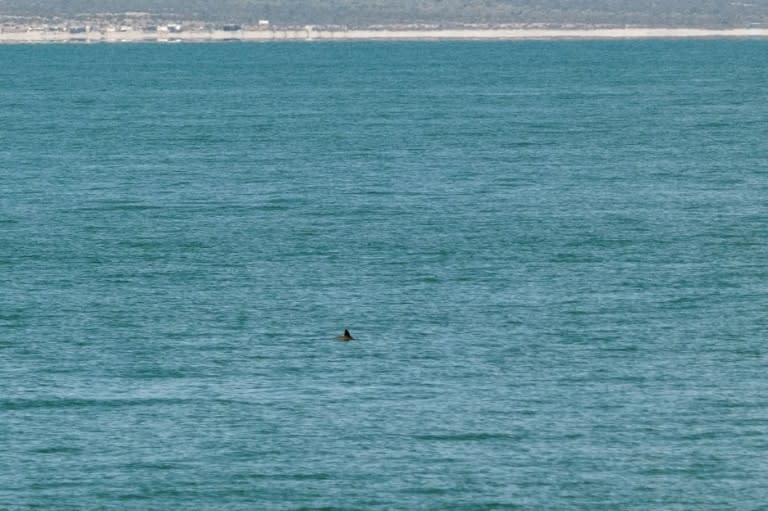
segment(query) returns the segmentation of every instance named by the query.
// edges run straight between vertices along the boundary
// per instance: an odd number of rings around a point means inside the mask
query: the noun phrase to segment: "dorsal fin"
[[[343,341],[355,340],[354,339],[347,328],[346,330],[345,328],[343,335],[336,336],[336,340]]]

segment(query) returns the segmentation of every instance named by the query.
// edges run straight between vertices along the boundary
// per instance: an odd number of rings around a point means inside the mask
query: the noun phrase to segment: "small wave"
[[[168,462],[132,462],[123,465],[124,468],[131,470],[170,470],[177,469],[183,467],[183,465],[178,463]]]
[[[252,474],[246,477],[248,479],[252,479],[282,481],[318,481],[329,480],[332,478],[330,474],[326,473],[300,473],[290,474],[268,473],[262,473],[258,474]]]
[[[24,319],[24,315],[20,313],[6,313],[4,314],[0,313],[0,322],[17,323]]]
[[[145,204],[133,202],[107,201],[102,201],[92,205],[81,206],[76,208],[68,209],[64,212],[68,213],[109,212],[140,212],[158,210],[164,209],[163,206],[149,204]]]
[[[461,433],[459,434],[443,434],[421,435],[417,435],[413,437],[419,440],[436,441],[475,441],[498,440],[506,440],[515,439],[512,435],[500,433]]]
[[[187,399],[162,399],[158,398],[146,399],[91,399],[69,398],[64,398],[60,399],[4,399],[0,400],[0,410],[19,410],[47,408],[54,409],[92,407],[102,407],[109,408],[141,406],[187,404],[195,402],[195,400]]]
[[[403,490],[405,494],[406,493],[414,494],[419,495],[445,495],[450,493],[454,491],[453,489],[439,488],[419,487],[416,487]]]
[[[278,478],[291,480],[298,481],[306,481],[327,480],[331,479],[330,474],[324,473],[309,473],[307,474],[300,473],[296,474],[288,474],[281,476],[276,477]]]
[[[58,446],[53,446],[49,447],[46,447],[34,449],[30,451],[36,454],[77,454],[82,452],[81,448],[74,447]]]

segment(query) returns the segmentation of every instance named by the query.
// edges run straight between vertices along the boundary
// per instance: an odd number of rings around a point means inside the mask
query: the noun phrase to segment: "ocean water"
[[[0,46],[0,509],[103,510],[768,510],[768,68],[765,40],[637,41],[64,45]],[[333,339],[347,327],[356,340],[344,344]]]

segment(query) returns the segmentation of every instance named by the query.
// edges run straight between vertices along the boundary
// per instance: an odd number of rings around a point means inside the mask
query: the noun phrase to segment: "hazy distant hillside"
[[[335,24],[358,25],[403,23],[517,23],[641,25],[656,26],[743,26],[758,23],[768,24],[768,1],[763,0],[281,0],[0,0],[0,16],[74,17],[81,15],[105,13],[145,12],[167,19],[246,23],[268,18],[275,25],[304,24]]]

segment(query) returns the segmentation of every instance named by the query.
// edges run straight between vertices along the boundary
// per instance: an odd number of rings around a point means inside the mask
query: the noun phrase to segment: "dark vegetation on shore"
[[[551,26],[578,25],[729,28],[768,25],[768,2],[757,0],[0,0],[0,19],[68,19],[142,17],[158,20],[191,20],[214,23],[255,23],[260,19],[267,19],[274,25],[302,25],[307,24],[361,26],[403,24],[459,25],[466,24],[539,24]]]

